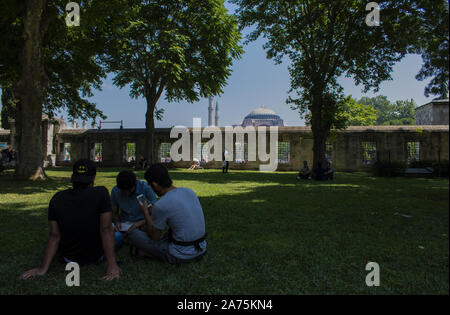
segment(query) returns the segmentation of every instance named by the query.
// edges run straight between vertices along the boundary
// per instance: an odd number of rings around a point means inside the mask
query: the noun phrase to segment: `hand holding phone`
[[[136,197],[139,203],[144,204],[146,203],[148,208],[149,207],[152,205],[150,201],[142,194],[141,194]]]

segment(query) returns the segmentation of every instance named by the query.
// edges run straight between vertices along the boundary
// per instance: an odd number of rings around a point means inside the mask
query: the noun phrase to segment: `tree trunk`
[[[154,118],[154,112],[156,105],[157,99],[156,101],[154,97],[148,96],[146,98],[147,105],[146,120],[146,146],[145,144],[146,152],[146,157],[150,164],[152,164],[156,162],[156,158],[153,153],[154,152],[153,147],[154,149],[154,131],[155,127]]]
[[[311,124],[313,135],[313,141],[314,139],[313,148],[313,168],[318,168],[319,162],[324,168],[326,160],[326,142],[329,135],[331,126],[330,123],[325,120],[322,113],[322,107],[321,100],[316,99],[313,103],[311,113],[312,115],[311,120]]]
[[[154,156],[154,133],[155,127],[154,118],[156,105],[162,94],[164,90],[165,86],[166,80],[156,75],[154,75],[149,85],[146,85],[144,88],[147,105],[146,120],[146,143],[145,147],[147,160],[152,164],[156,162],[156,156]]]
[[[313,164],[314,169],[318,167],[318,166],[320,162],[323,168],[325,166],[326,158],[325,154],[326,148],[326,141],[328,136],[322,131],[315,128],[313,128],[313,138],[314,142],[313,147],[313,153],[314,157]]]
[[[17,110],[17,129],[18,151],[18,158],[16,170],[16,177],[24,179],[38,179],[46,177],[43,169],[42,142],[42,107],[46,78],[43,64],[41,48],[42,44],[42,22],[47,0],[26,0],[26,14],[24,18],[24,28],[23,33],[24,45],[21,60],[21,68],[22,72],[17,88],[20,101]]]

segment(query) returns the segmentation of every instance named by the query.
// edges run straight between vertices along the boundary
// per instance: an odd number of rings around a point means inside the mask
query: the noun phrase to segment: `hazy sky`
[[[285,121],[285,125],[304,125],[304,121],[300,119],[298,113],[290,108],[286,103],[287,93],[290,88],[290,81],[287,69],[288,64],[275,65],[273,61],[266,58],[266,54],[262,47],[265,40],[261,39],[244,47],[245,52],[241,59],[236,61],[233,66],[233,74],[229,79],[223,95],[218,98],[220,110],[220,126],[239,124],[250,111],[262,105],[275,111]],[[145,128],[145,121],[146,105],[144,99],[130,99],[128,88],[120,89],[112,85],[112,76],[109,76],[104,82],[102,91],[96,91],[92,99],[110,120],[124,120],[124,128]],[[382,83],[378,94],[386,95],[391,101],[413,98],[418,105],[422,105],[433,99],[424,97],[424,89],[428,81],[420,82],[414,79],[422,64],[421,56],[409,55],[396,65],[392,74],[393,80]],[[165,109],[163,120],[156,122],[156,127],[170,127],[174,125],[192,126],[192,118],[201,117],[203,126],[207,124],[208,110],[208,99],[203,99],[196,103],[192,104],[186,102],[168,103],[162,96],[157,106]],[[352,79],[343,78],[338,81],[343,85],[345,93],[359,99],[363,96],[362,87],[355,86]],[[366,96],[374,96],[375,94],[369,92]],[[115,128],[119,126],[110,125]]]

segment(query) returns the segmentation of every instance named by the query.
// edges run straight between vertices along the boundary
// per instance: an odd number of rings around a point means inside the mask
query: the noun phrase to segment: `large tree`
[[[325,144],[331,128],[339,114],[339,102],[343,98],[341,85],[336,81],[343,75],[354,78],[355,84],[362,84],[366,91],[372,89],[377,90],[381,82],[389,79],[394,64],[406,54],[408,45],[413,42],[417,36],[414,32],[419,23],[415,13],[414,1],[399,0],[393,1],[378,1],[381,11],[381,26],[366,26],[366,17],[369,13],[366,9],[367,1],[343,0],[339,1],[319,0],[296,0],[284,1],[262,0],[231,0],[239,6],[237,12],[242,27],[255,27],[248,37],[249,42],[263,36],[268,39],[264,47],[267,51],[268,58],[274,58],[277,63],[281,63],[285,55],[290,58],[289,70],[291,78],[291,92],[295,92],[298,97],[289,97],[288,102],[299,109],[301,115],[310,114],[314,141],[314,166],[325,159]]]
[[[134,98],[143,97],[147,103],[146,124],[147,133],[146,146],[146,155],[149,160],[154,160],[153,151],[153,140],[155,109],[158,101],[165,91],[165,98],[170,102],[185,100],[189,102],[198,101],[200,98],[220,94],[230,75],[233,59],[238,58],[243,51],[239,45],[240,37],[235,18],[228,14],[223,0],[138,0],[129,2],[128,8],[122,12],[126,21],[117,33],[113,34],[110,45],[109,70],[115,73],[114,82],[118,87],[131,86],[130,96]]]
[[[70,27],[66,25],[65,3],[55,0],[29,0],[23,1],[5,0],[0,3],[0,40],[5,43],[0,50],[0,85],[4,93],[8,92],[9,98],[16,106],[15,116],[16,124],[16,137],[19,152],[16,175],[21,178],[44,178],[45,174],[42,167],[44,158],[42,150],[42,116],[44,112],[51,117],[61,109],[66,109],[72,118],[93,118],[104,115],[86,97],[92,95],[92,88],[100,89],[101,79],[106,76],[99,57],[103,52],[108,34],[115,23],[113,10],[126,1],[113,0],[107,3],[99,0],[81,1],[81,27]]]

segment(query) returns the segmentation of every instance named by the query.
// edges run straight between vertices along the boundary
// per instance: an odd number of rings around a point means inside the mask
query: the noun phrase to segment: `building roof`
[[[273,110],[266,108],[263,106],[260,107],[251,111],[246,117],[246,118],[249,117],[249,118],[252,116],[262,116],[260,115],[267,116],[278,116]]]
[[[430,102],[420,106],[416,107],[415,110],[417,110],[426,106],[433,105],[449,105],[449,99],[435,99]]]

